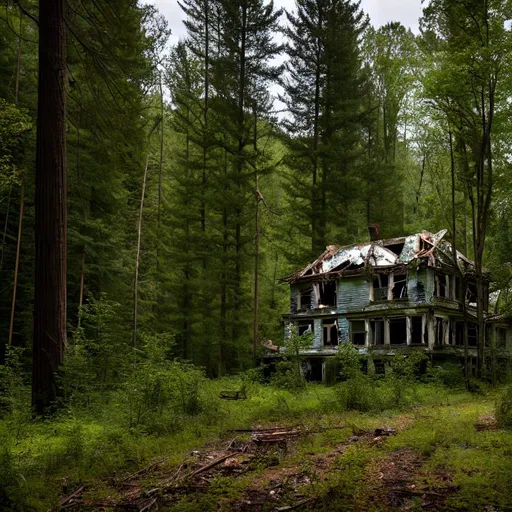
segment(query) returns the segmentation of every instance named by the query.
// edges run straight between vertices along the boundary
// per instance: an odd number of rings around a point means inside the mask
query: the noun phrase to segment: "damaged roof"
[[[328,246],[324,252],[314,261],[305,267],[282,279],[285,282],[294,282],[313,278],[355,275],[360,274],[369,268],[383,270],[399,267],[405,268],[410,265],[418,265],[422,262],[428,266],[440,268],[447,267],[454,269],[452,246],[450,242],[443,240],[448,230],[444,229],[434,234],[427,231],[423,231],[409,236],[391,239],[379,240],[347,246]],[[474,263],[457,250],[457,263],[459,270],[465,273],[474,270]]]

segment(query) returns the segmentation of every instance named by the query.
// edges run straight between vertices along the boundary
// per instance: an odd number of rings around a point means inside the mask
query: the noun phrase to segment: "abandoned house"
[[[466,335],[471,364],[475,363],[478,332],[476,313],[476,285],[473,262],[457,251],[457,269],[454,264],[451,244],[444,239],[447,230],[434,234],[425,231],[402,238],[372,241],[350,246],[328,246],[323,254],[307,266],[282,280],[290,285],[290,313],[284,316],[285,326],[294,325],[300,335],[312,331],[314,340],[311,347],[303,351],[310,380],[323,380],[325,373],[325,359],[336,354],[339,344],[349,342],[358,347],[362,355],[371,351],[377,364],[380,357],[381,362],[399,351],[424,350],[435,358],[462,357]],[[511,334],[508,323],[498,315],[488,313],[486,304],[486,341],[502,353],[511,347]],[[485,283],[487,298],[489,283],[488,276]],[[466,290],[462,291],[464,281]]]

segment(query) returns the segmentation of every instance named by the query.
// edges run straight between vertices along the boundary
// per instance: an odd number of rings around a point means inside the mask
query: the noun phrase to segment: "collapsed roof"
[[[424,231],[405,237],[373,241],[349,246],[328,246],[324,252],[314,261],[305,267],[282,279],[282,281],[292,283],[298,281],[322,278],[331,278],[361,274],[370,268],[380,272],[401,267],[405,273],[408,266],[418,266],[422,264],[430,267],[455,269],[453,258],[453,251],[451,243],[443,239],[448,231],[446,229],[434,234]],[[471,274],[474,270],[474,263],[457,250],[457,264],[459,271]]]

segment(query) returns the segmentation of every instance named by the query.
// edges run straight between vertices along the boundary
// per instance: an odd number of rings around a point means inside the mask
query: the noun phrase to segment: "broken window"
[[[400,256],[404,247],[404,242],[402,242],[398,243],[389,245],[385,245],[385,248],[391,251],[397,255],[398,256]]]
[[[438,273],[436,273],[435,278],[435,296],[443,298],[450,298],[449,281],[446,275]]]
[[[355,345],[365,345],[366,341],[366,328],[364,320],[355,320],[351,322],[351,333],[352,343]]]
[[[338,346],[338,333],[337,322],[332,320],[323,320],[323,341],[324,345],[331,346]]]
[[[389,322],[390,334],[390,344],[395,345],[405,345],[407,342],[407,323],[405,317],[400,317],[396,318],[390,318]]]
[[[477,346],[478,338],[478,328],[477,324],[472,323],[468,323],[468,328],[467,326],[468,334],[468,346],[472,347],[476,347]]]
[[[460,298],[460,285],[461,287],[460,281],[461,281],[459,277],[455,276],[453,279],[453,285],[452,296],[453,300],[459,300]]]
[[[387,300],[388,296],[388,284],[389,280],[387,275],[383,274],[378,274],[373,281],[373,297],[375,301],[383,300]]]
[[[370,322],[371,344],[376,345],[383,345],[385,340],[384,335],[384,319],[371,319]]]
[[[411,344],[424,344],[423,335],[423,324],[421,316],[414,316],[410,318],[411,326]]]
[[[476,307],[477,301],[477,289],[476,282],[472,281],[471,281],[467,283],[466,300],[470,305],[475,305]]]
[[[464,322],[460,321],[457,321],[455,325],[455,344],[458,346],[464,346]]]
[[[309,332],[314,332],[313,323],[312,321],[308,320],[298,321],[298,332],[299,336],[301,336]]]
[[[320,296],[320,304],[326,306],[336,306],[336,281],[326,281],[328,282],[323,282],[319,284]]]
[[[381,359],[376,359],[374,360],[375,374],[381,375],[385,375],[386,372],[385,361]]]
[[[306,380],[316,382],[321,382],[323,379],[323,361],[320,359],[310,359],[309,362],[308,372],[306,376]]]
[[[306,289],[300,290],[299,294],[298,309],[301,310],[307,310],[311,309],[311,304],[312,288],[308,288]]]
[[[445,336],[444,327],[444,322],[443,318],[437,317],[435,317],[435,343],[438,345],[443,345],[444,343],[444,334]]]
[[[407,274],[400,275],[394,275],[394,282],[392,292],[393,299],[401,299],[407,297]]]

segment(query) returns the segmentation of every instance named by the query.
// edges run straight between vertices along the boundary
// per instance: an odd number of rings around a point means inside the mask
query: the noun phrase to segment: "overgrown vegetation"
[[[0,375],[2,414],[0,427],[3,443],[0,476],[0,497],[3,510],[42,510],[56,505],[59,496],[86,482],[92,483],[101,495],[100,479],[131,472],[162,455],[170,457],[170,463],[178,464],[182,453],[225,434],[230,429],[246,428],[261,422],[273,424],[306,423],[315,418],[325,418],[324,422],[344,417],[362,425],[363,421],[353,414],[369,414],[378,422],[384,422],[399,411],[425,404],[438,404],[456,400],[456,396],[432,370],[425,376],[418,372],[420,357],[394,358],[383,376],[376,374],[369,359],[367,372],[363,372],[358,350],[349,345],[340,346],[337,364],[341,381],[330,386],[305,382],[296,361],[289,363],[285,372],[272,377],[273,384],[264,384],[255,371],[218,380],[210,380],[196,367],[172,358],[172,338],[168,336],[143,336],[143,343],[128,357],[123,353],[124,364],[116,367],[115,358],[120,357],[113,349],[109,355],[101,353],[90,334],[101,337],[115,336],[108,329],[108,318],[117,310],[113,304],[95,303],[84,308],[83,325],[72,340],[60,381],[63,390],[60,408],[51,420],[32,421],[28,387],[20,369],[22,353],[12,348]],[[221,390],[245,389],[247,399],[233,402],[219,399]],[[366,455],[360,462],[349,460],[343,463],[346,470],[362,472],[367,462]],[[122,375],[112,375],[107,368],[122,368]],[[421,444],[422,434],[414,441]]]
[[[299,335],[293,326],[271,377],[252,365],[262,339],[274,346],[282,337],[281,314],[288,309],[288,289],[278,279],[331,245],[364,241],[368,225],[380,224],[383,238],[450,227],[446,239],[476,262],[477,376],[504,382],[510,367],[505,338],[485,346],[484,265],[492,268],[496,318],[505,325],[512,312],[512,228],[510,222],[510,103],[512,39],[510,6],[501,0],[431,0],[424,8],[419,35],[395,22],[373,29],[360,3],[350,0],[298,0],[288,13],[266,0],[181,0],[187,35],[170,49],[168,24],[151,4],[131,0],[0,2],[0,407],[0,510],[47,510],[58,505],[59,498],[86,483],[98,497],[119,492],[108,484],[166,454],[169,470],[183,461],[183,453],[223,437],[228,430],[278,422],[321,431],[308,439],[287,460],[301,466],[318,510],[373,510],[371,470],[403,447],[413,451],[414,465],[443,497],[443,505],[455,510],[512,509],[507,493],[511,480],[512,387],[492,391],[481,379],[467,382],[474,394],[467,394],[458,364],[434,366],[420,353],[386,356],[383,367],[347,343],[325,364],[325,386],[307,383],[302,351],[310,348],[313,334]],[[183,498],[176,510],[205,510],[244,492],[244,481],[218,477],[204,495]],[[396,427],[405,416],[409,422],[390,441],[372,444],[371,429],[390,423]],[[329,462],[332,472],[322,480],[310,452],[327,453],[334,446],[344,448]],[[272,92],[280,84],[286,113],[276,113]],[[342,423],[353,431],[325,433],[330,423]],[[223,391],[235,392],[244,400],[220,400]],[[481,430],[474,430],[480,414],[488,417]],[[264,472],[265,460],[253,472]],[[447,472],[446,486],[437,482]]]

